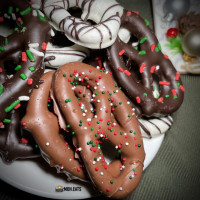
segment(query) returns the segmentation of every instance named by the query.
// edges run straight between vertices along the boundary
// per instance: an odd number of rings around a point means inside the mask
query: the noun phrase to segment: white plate
[[[36,195],[48,198],[63,199],[83,199],[93,197],[98,195],[98,192],[94,190],[91,184],[89,183],[78,181],[72,181],[68,182],[67,177],[63,174],[57,174],[55,168],[49,167],[47,163],[40,159],[34,159],[30,160],[16,161],[11,164],[5,164],[0,158],[0,179],[17,188],[26,192]],[[146,154],[144,165],[145,170],[153,160],[161,145],[164,138],[164,134],[159,136],[152,139],[144,139],[144,146]],[[59,186],[65,187],[65,190],[62,192],[56,192],[56,187]]]

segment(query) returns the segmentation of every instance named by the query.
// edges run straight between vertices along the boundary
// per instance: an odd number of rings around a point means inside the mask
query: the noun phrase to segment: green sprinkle
[[[93,142],[92,147],[95,147],[95,144]]]
[[[121,150],[116,151],[120,154],[121,154]]]
[[[8,45],[8,40],[9,39],[5,38],[5,43],[4,41],[5,45]]]
[[[123,102],[119,102],[120,106],[122,103]]]
[[[141,147],[141,144],[138,144],[138,147]]]
[[[27,78],[27,76],[23,73],[19,75],[21,76],[20,77],[24,80],[28,79]]]
[[[23,26],[23,21],[22,20],[19,21],[21,26],[22,24]]]
[[[8,10],[8,14],[10,14],[10,16],[13,12],[13,7],[9,7]]]
[[[147,53],[145,52],[147,51],[143,50],[139,52],[139,55],[145,55]]]
[[[134,168],[131,170],[135,172],[137,170]]]
[[[110,132],[113,132],[114,129],[113,130],[111,127]]]
[[[137,47],[136,45],[135,50],[138,50],[138,46]]]
[[[179,81],[177,84],[177,87],[181,86],[180,85]]]
[[[153,86],[153,91],[155,91],[155,86]]]
[[[133,177],[131,176],[129,176],[129,179],[133,179]]]
[[[5,109],[6,114],[7,113],[11,111],[14,107],[20,103],[20,100],[16,100],[16,101],[11,104],[11,105],[6,108]]]
[[[29,49],[27,50],[26,51],[28,58],[32,61],[30,62],[35,62],[35,59],[30,50]]]
[[[175,94],[173,97],[173,99],[177,99],[178,98]]]
[[[132,134],[136,135],[136,132],[135,132]]]
[[[63,74],[63,77],[66,77],[66,74]]]
[[[128,131],[131,133],[133,133],[133,130]]]
[[[21,69],[21,65],[17,65],[15,68],[16,72],[17,71]]]
[[[2,94],[4,89],[3,85],[0,85],[0,96]]]
[[[95,123],[100,124],[100,122],[98,121]]]
[[[112,180],[109,182],[112,184],[115,182]]]
[[[161,49],[162,51],[162,48],[159,42],[158,45],[157,45],[160,51]]]
[[[4,51],[5,50],[4,47],[0,46],[0,51]]]
[[[147,27],[148,25],[149,27],[149,22],[146,18],[144,21],[145,21]]]
[[[165,95],[165,98],[169,98],[171,96],[169,95]]]
[[[96,133],[95,136],[96,137],[99,135]]]
[[[70,125],[67,125],[67,128],[70,128]]]
[[[4,119],[3,122],[4,123],[10,123],[12,121],[8,119]]]
[[[129,118],[132,116],[129,114],[128,117]]]
[[[75,132],[73,130],[72,135],[75,135]]]
[[[21,31],[21,32],[25,32],[27,28],[25,27],[23,27]]]
[[[116,90],[114,90],[113,93],[116,93]]]
[[[29,70],[32,72],[36,69],[32,66],[28,68],[30,69]]]
[[[121,133],[120,131],[120,135],[123,135],[122,131]]]
[[[20,30],[16,27],[15,29],[14,27],[14,31],[17,31]]]
[[[155,47],[155,51],[158,52],[161,50],[157,47]]]
[[[144,96],[147,96],[147,93],[144,93]]]
[[[86,97],[86,94],[83,94],[83,97]]]
[[[73,74],[70,74],[70,77],[73,77]]]
[[[45,21],[43,22],[47,22],[47,21],[43,16],[39,15],[40,20]]]
[[[114,105],[115,109],[118,105],[116,104]]]
[[[35,148],[38,148],[40,146],[37,144],[36,143]]]
[[[66,99],[65,101],[66,103],[71,102],[71,99]]]
[[[31,8],[29,7],[27,8],[19,13],[21,14],[20,15],[24,16],[24,15],[28,14],[31,10]]]
[[[111,96],[112,94],[110,91],[109,95]]]
[[[105,94],[105,91],[103,91],[102,94]]]
[[[145,37],[140,40],[140,44],[142,44],[149,38]]]

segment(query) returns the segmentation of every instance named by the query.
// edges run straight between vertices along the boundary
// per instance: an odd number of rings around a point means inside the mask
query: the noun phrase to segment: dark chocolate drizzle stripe
[[[127,28],[140,42],[145,36],[148,39],[140,45],[141,49],[147,53],[145,55],[139,54],[139,51],[135,50],[131,45],[125,43],[118,37],[115,42],[108,50],[108,57],[110,61],[111,67],[116,80],[118,80],[118,84],[123,87],[123,89],[126,94],[137,106],[141,111],[141,113],[149,116],[155,113],[169,114],[176,111],[182,103],[184,94],[177,84],[178,83],[182,86],[181,79],[176,80],[176,71],[170,60],[165,57],[160,50],[156,51],[151,49],[154,44],[157,49],[159,45],[158,40],[153,32],[141,17],[133,12],[127,13],[125,9],[122,18],[122,27]],[[141,80],[136,80],[134,76],[134,71],[129,77],[124,73],[120,72],[118,68],[120,67],[124,70],[130,71],[129,70],[124,61],[123,56],[119,55],[119,51],[125,50],[124,55],[136,63],[139,68],[142,64],[146,64],[143,70],[140,74],[141,76]],[[153,79],[151,71],[151,67],[159,64],[159,70],[157,71],[160,81],[167,82],[170,84],[169,86],[165,85],[160,85],[160,95],[159,102],[153,95]],[[176,96],[172,94],[172,90],[176,92]],[[136,98],[139,98],[139,104],[136,99]],[[164,97],[169,94],[168,98]]]

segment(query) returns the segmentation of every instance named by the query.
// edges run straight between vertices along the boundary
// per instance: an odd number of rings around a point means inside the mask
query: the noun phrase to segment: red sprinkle
[[[167,59],[169,59],[168,55],[165,54],[164,57]]]
[[[18,104],[14,107],[15,111],[17,109],[22,105],[20,103]]]
[[[174,80],[178,81],[180,77],[180,73],[178,71],[176,74],[176,79]]]
[[[89,69],[90,74],[92,71],[92,69]]]
[[[22,122],[22,126],[25,126],[26,124],[26,122]]]
[[[110,188],[107,188],[106,191],[109,192],[110,190]]]
[[[175,89],[172,89],[171,91],[173,95],[176,95],[177,94]]]
[[[144,68],[146,65],[144,62],[140,67],[140,73],[143,73]]]
[[[2,17],[0,17],[0,22],[3,22],[4,20],[4,18]]]
[[[119,56],[122,56],[125,52],[124,48],[123,50],[122,50],[119,52]]]
[[[184,85],[180,85],[179,88],[182,89],[180,90],[184,92],[185,90],[186,89],[182,86]]]
[[[155,66],[152,66],[150,70],[151,73],[155,73],[154,72],[156,68]]]
[[[159,82],[160,85],[164,85],[169,86],[170,84],[170,82],[160,81]]]
[[[123,68],[119,67],[118,66],[118,70],[122,72],[124,71]]]
[[[125,70],[124,73],[128,76],[132,75],[131,74],[128,70]]]
[[[2,124],[4,123],[0,122],[0,127],[4,125]]]
[[[20,22],[21,20],[20,16],[19,18],[18,16],[17,21]]]
[[[79,168],[77,168],[77,170],[79,173],[81,169]]]
[[[28,144],[28,140],[25,138],[21,138],[21,142],[27,144]]]
[[[33,83],[33,78],[32,80],[31,78],[27,80],[27,84],[30,85],[34,84]]]
[[[151,46],[151,51],[154,51],[155,50],[155,46],[157,45],[153,44]]]
[[[22,52],[22,61],[25,62],[27,61],[27,57],[26,52]]]
[[[141,101],[140,97],[136,97],[136,101],[138,104],[142,102]]]
[[[46,50],[47,46],[47,44],[48,43],[44,42],[42,44],[42,49],[45,50]]]
[[[163,101],[163,97],[160,97],[158,100],[158,102],[162,102]]]
[[[3,70],[0,66],[0,73],[4,72],[3,71]]]
[[[131,11],[127,11],[126,15],[127,13],[127,16],[130,16],[132,14]]]
[[[137,15],[139,15],[139,11],[132,11]]]
[[[98,171],[100,169],[97,167],[95,167],[95,170]]]

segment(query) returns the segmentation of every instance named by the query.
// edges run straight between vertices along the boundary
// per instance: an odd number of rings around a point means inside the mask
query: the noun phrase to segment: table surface
[[[200,95],[200,76],[190,75],[183,75],[181,76],[185,90],[185,99],[180,109],[172,115],[174,119],[174,123],[170,130],[165,134],[165,138],[160,149],[155,158],[148,168],[144,171],[143,176],[139,185],[137,188],[126,200],[132,199],[137,200],[149,200],[188,199],[200,199],[200,161],[199,157],[200,153],[200,103],[199,99]],[[141,16],[148,19],[152,28],[153,28],[153,20],[151,2],[150,0],[119,0],[120,3],[126,8],[130,10],[135,10],[139,11]],[[0,200],[19,200],[30,199],[45,200],[46,198],[35,196],[19,190],[1,181],[0,182]],[[101,197],[98,199],[106,199],[108,198]]]

